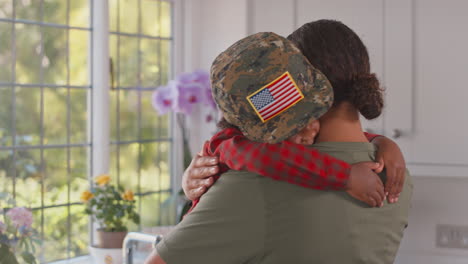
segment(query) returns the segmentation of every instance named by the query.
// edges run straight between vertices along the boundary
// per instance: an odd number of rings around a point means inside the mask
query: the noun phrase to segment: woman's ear
[[[306,127],[303,128],[300,132],[293,136],[287,140],[296,144],[310,145],[314,143],[315,137],[316,137],[318,133],[320,128],[320,124],[318,120],[313,120],[308,123]]]
[[[317,135],[320,129],[320,122],[318,120],[314,120],[307,125],[308,129],[309,133],[308,131],[309,136],[311,136],[314,140]]]
[[[312,144],[315,142],[315,138],[317,135],[320,129],[320,123],[318,120],[314,120],[308,123],[308,124],[301,134],[301,144],[311,145]]]

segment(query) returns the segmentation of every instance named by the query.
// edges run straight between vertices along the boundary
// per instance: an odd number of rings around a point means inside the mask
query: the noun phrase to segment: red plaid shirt
[[[216,181],[222,173],[230,169],[237,170],[244,170],[277,180],[286,182],[308,188],[323,190],[345,190],[350,173],[351,166],[348,163],[321,152],[313,148],[285,141],[275,144],[261,143],[248,140],[239,130],[232,128],[228,128],[219,132],[211,138],[211,140],[204,145],[204,155],[215,156],[219,157],[220,165],[220,172],[213,177]],[[370,141],[379,135],[365,133],[366,137]],[[197,200],[193,202],[192,209],[199,202]]]

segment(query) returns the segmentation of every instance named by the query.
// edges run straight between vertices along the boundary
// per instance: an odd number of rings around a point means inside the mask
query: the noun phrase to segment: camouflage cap
[[[246,137],[254,141],[277,143],[294,135],[304,128],[311,119],[316,119],[323,115],[331,106],[333,102],[333,92],[332,87],[327,78],[318,70],[312,66],[308,60],[292,42],[274,33],[268,32],[262,32],[247,37],[235,43],[219,55],[214,61],[211,68],[212,94],[226,121],[240,128]]]

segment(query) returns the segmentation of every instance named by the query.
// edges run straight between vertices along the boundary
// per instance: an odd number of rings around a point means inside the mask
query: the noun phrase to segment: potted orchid
[[[205,117],[205,121],[208,123],[216,121],[216,117],[217,109],[211,93],[211,89],[210,78],[208,72],[201,70],[197,70],[193,72],[183,73],[179,75],[173,80],[169,81],[167,85],[158,87],[153,94],[152,104],[159,114],[162,115],[172,112],[176,113],[177,122],[183,136],[184,158],[184,166],[187,167],[189,165],[192,158],[188,141],[189,136],[186,122],[186,118],[194,113],[195,107],[198,105],[203,105],[208,107],[208,113]]]
[[[33,217],[31,211],[23,207],[8,207],[13,205],[15,203],[10,199],[5,199],[5,206],[0,203],[0,207],[2,210],[2,217],[0,219],[0,263],[9,263],[13,264],[22,263],[37,263],[36,259],[34,255],[36,246],[40,244],[37,232],[32,227]],[[7,194],[1,194],[1,198],[7,198]]]
[[[196,106],[203,105],[207,107],[204,112],[206,113],[205,120],[206,123],[216,122],[217,109],[211,93],[211,88],[210,77],[207,71],[197,70],[196,71],[180,74],[175,79],[168,82],[167,85],[158,87],[153,94],[152,102],[153,106],[157,111],[159,115],[163,115],[173,111],[176,115],[177,124],[181,130],[183,143],[184,163],[184,168],[188,167],[192,159],[189,142],[189,131],[187,125],[187,118],[194,113]],[[172,208],[177,212],[176,220],[180,221],[183,215],[187,212],[191,205],[191,202],[187,200],[181,189],[178,195],[172,197],[166,202],[165,207]]]

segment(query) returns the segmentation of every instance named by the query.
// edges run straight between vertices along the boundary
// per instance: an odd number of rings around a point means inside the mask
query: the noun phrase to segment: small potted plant
[[[97,244],[91,247],[92,254],[97,251],[99,255],[103,255],[102,252],[120,252],[120,250],[96,250],[96,248],[101,249],[121,249],[123,242],[128,230],[127,223],[132,222],[136,224],[140,224],[140,217],[136,210],[136,204],[133,192],[129,190],[125,190],[122,186],[110,184],[111,179],[109,175],[104,174],[95,178],[96,185],[90,190],[84,191],[81,196],[81,199],[86,205],[85,213],[89,215],[98,223],[99,227],[97,231]],[[104,255],[107,262],[114,263],[120,262],[119,260],[113,261],[109,261],[115,253],[110,253],[110,255]]]
[[[1,206],[0,223],[0,263],[6,263],[13,264],[24,263],[33,264],[38,263],[34,255],[36,246],[40,244],[37,232],[32,227],[33,217],[31,211],[23,207],[14,207],[10,208]],[[7,206],[14,204],[11,199],[7,201]],[[1,194],[3,199],[7,195]]]

